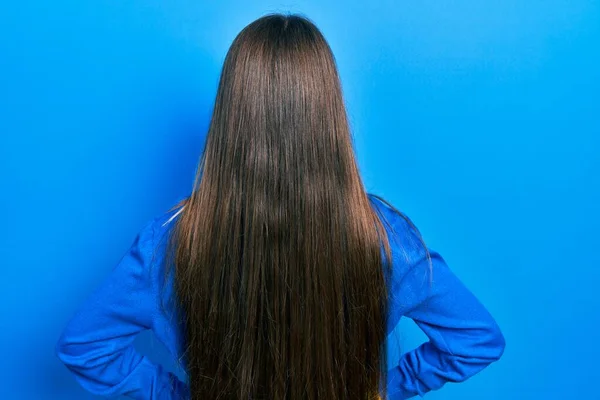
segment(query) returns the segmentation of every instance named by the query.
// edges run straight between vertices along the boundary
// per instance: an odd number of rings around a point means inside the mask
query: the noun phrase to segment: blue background
[[[65,368],[54,356],[53,347],[64,324],[80,302],[121,257],[144,222],[161,213],[189,192],[225,53],[239,29],[268,11],[300,11],[315,21],[330,42],[338,62],[360,164],[368,191],[381,194],[412,218],[430,246],[443,254],[447,262],[496,317],[508,339],[504,358],[463,384],[449,384],[428,399],[600,399],[594,384],[600,381],[598,338],[599,304],[600,144],[600,3],[582,0],[430,1],[262,2],[140,1],[118,2],[61,0],[4,2],[0,16],[0,163],[2,226],[0,234],[1,368],[0,399],[88,399]],[[411,322],[403,322],[392,340],[406,349],[424,338]],[[145,333],[137,344],[157,360],[169,363],[166,352]]]

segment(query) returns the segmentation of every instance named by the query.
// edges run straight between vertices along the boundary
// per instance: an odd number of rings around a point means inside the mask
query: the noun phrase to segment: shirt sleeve
[[[135,349],[132,342],[140,331],[152,328],[153,317],[158,311],[155,286],[149,275],[150,264],[154,247],[154,239],[153,220],[145,225],[135,238],[129,249],[101,284],[86,300],[67,324],[58,341],[55,350],[58,357],[73,373],[81,386],[88,391],[95,394],[109,397],[122,395],[141,400],[154,400],[189,399],[188,387],[172,373],[166,370],[160,365],[155,364]]]
[[[415,396],[422,396],[427,392],[441,388],[447,382],[461,382],[476,374],[488,365],[500,358],[505,348],[505,340],[498,325],[488,311],[450,269],[440,254],[430,249],[430,261],[423,250],[415,257],[406,270],[394,284],[393,293],[400,314],[412,319],[425,334],[429,340],[418,347],[403,354],[397,366],[388,372],[389,399],[405,399]]]

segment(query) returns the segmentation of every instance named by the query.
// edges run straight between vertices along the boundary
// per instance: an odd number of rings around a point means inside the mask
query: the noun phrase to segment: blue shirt
[[[183,350],[183,338],[172,301],[168,299],[172,294],[172,280],[165,283],[163,263],[159,262],[165,253],[167,233],[182,208],[178,208],[156,216],[142,227],[128,250],[99,287],[88,297],[68,323],[56,345],[56,352],[61,361],[72,371],[80,384],[88,391],[103,396],[127,395],[135,399],[154,400],[189,399],[189,387],[172,373],[137,351],[132,342],[140,331],[150,329],[175,357],[180,358]],[[448,267],[441,255],[430,249],[430,261],[411,226],[381,201],[370,195],[371,204],[391,223],[388,229],[392,254],[392,273],[386,278],[390,291],[389,314],[387,328],[388,334],[395,328],[402,316],[412,318],[430,340],[403,354],[399,362],[388,371],[387,384],[389,399],[405,399],[440,388],[447,382],[460,382],[472,376],[500,357],[504,350],[505,340],[496,322],[485,308]]]

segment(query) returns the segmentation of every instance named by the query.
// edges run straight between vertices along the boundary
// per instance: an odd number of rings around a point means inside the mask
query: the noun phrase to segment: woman
[[[124,257],[68,324],[57,345],[57,353],[84,388],[99,395],[127,395],[136,399],[406,399],[469,378],[502,355],[505,340],[491,315],[449,269],[439,254],[427,248],[410,220],[379,196],[365,192],[355,159],[337,70],[332,52],[319,30],[305,17],[272,14],[251,23],[236,37],[225,59],[206,142],[191,195],[170,210],[152,219],[142,228]],[[132,343],[136,333],[149,328],[183,364],[188,376],[185,383],[135,350]],[[398,363],[387,363],[384,340],[403,315],[414,320],[430,340],[403,355]]]

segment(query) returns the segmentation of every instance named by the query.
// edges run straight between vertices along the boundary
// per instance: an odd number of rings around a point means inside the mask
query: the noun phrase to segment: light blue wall
[[[88,399],[53,354],[53,346],[64,323],[82,299],[116,263],[144,222],[171,206],[190,189],[223,58],[235,34],[250,21],[269,11],[300,11],[314,20],[328,38],[339,64],[360,163],[368,190],[382,195],[414,219],[430,245],[435,248],[496,317],[507,338],[504,358],[464,384],[449,385],[429,399],[600,399],[594,388],[600,377],[597,327],[600,320],[599,280],[600,168],[600,3],[592,1],[344,1],[245,2],[117,1],[30,1],[4,3],[0,15],[0,162],[2,229],[0,235],[2,349],[0,395],[2,399]],[[403,323],[401,344],[406,348],[424,339],[412,324]],[[163,349],[144,336],[139,345],[159,360],[167,360]]]

